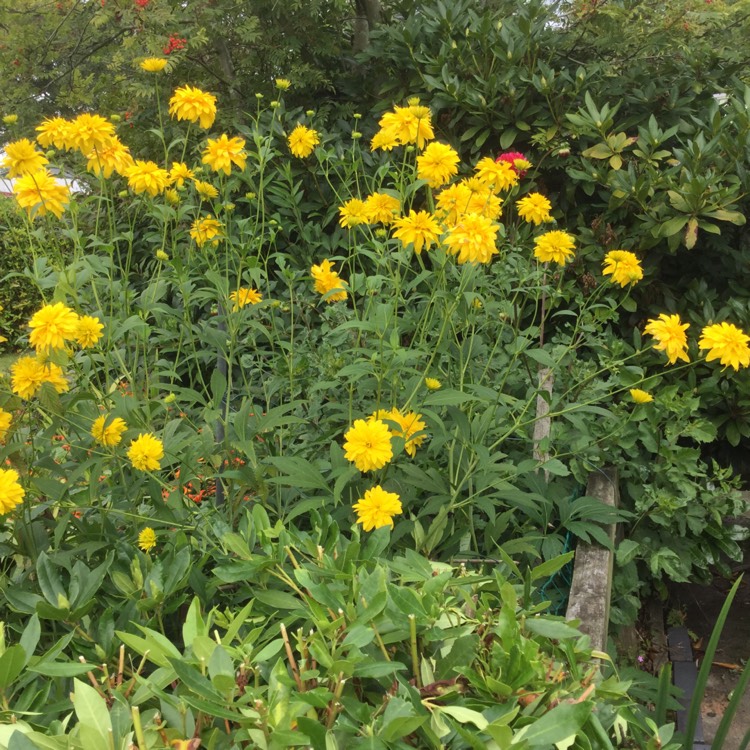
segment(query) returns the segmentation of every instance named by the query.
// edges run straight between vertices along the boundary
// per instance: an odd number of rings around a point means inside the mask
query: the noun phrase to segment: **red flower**
[[[149,4],[150,0],[134,0],[136,5],[141,9],[145,8],[148,4]]]
[[[506,162],[510,164],[518,174],[520,178],[526,175],[526,170],[519,171],[514,162],[519,159],[521,160],[528,161],[525,156],[525,155],[519,152],[504,152],[497,157],[496,162]]]

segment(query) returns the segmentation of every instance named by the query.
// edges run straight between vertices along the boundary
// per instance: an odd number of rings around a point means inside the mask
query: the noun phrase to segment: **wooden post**
[[[612,583],[614,552],[599,545],[579,542],[575,556],[573,577],[566,618],[581,620],[580,630],[590,636],[592,649],[606,652]],[[586,494],[599,499],[613,507],[617,507],[619,503],[619,494],[617,469],[609,468],[602,471],[590,474]],[[614,545],[615,533],[615,524],[611,524],[608,529],[610,539]]]

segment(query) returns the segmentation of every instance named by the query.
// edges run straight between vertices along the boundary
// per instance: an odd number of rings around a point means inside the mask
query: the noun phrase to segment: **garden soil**
[[[745,565],[745,577],[738,591],[720,640],[715,656],[702,707],[704,740],[710,746],[729,700],[746,662],[750,660],[750,572]],[[670,586],[670,608],[685,615],[685,624],[694,639],[694,653],[700,661],[732,582],[717,578],[711,586],[688,584]],[[750,727],[750,690],[744,696],[722,750],[738,750],[742,739]],[[750,551],[746,550],[746,560]]]

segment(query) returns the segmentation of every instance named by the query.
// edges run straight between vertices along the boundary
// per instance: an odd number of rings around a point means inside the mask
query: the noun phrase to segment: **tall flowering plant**
[[[610,441],[641,410],[659,406],[649,389],[659,351],[673,364],[690,360],[686,326],[667,312],[644,326],[653,343],[634,348],[612,343],[607,324],[644,272],[636,250],[585,247],[556,220],[553,198],[534,188],[534,165],[521,154],[490,155],[465,165],[452,145],[438,138],[430,107],[415,98],[384,113],[375,128],[355,116],[348,134],[326,132],[314,112],[285,112],[282,81],[278,99],[265,108],[261,98],[249,125],[215,134],[217,97],[186,84],[171,92],[166,111],[181,135],[161,143],[163,154],[132,154],[113,122],[95,114],[47,120],[36,129],[37,146],[62,150],[91,175],[89,194],[75,198],[48,170],[49,158],[27,138],[7,150],[6,165],[19,175],[15,195],[32,231],[63,229],[75,241],[72,256],[36,254],[33,273],[47,300],[16,338],[28,350],[13,364],[4,406],[11,419],[5,431],[9,510],[30,522],[43,506],[70,521],[70,535],[93,532],[104,516],[133,547],[146,529],[150,555],[169,543],[169,528],[203,535],[235,525],[256,505],[283,523],[321,523],[324,516],[342,527],[391,528],[394,541],[430,554],[491,554],[514,533],[542,528],[526,549],[530,554],[559,552],[566,520],[554,525],[556,502],[570,491],[568,476],[583,477],[590,445],[570,450],[556,437],[569,422],[585,434],[589,418],[608,420]],[[749,337],[729,322],[707,324],[697,344],[710,360],[735,369],[750,363]],[[552,419],[552,433],[531,438],[540,416]],[[577,528],[584,535],[608,518],[604,511]],[[166,68],[149,62],[143,72],[158,77]],[[541,488],[549,476],[557,477],[557,489]],[[592,259],[604,256],[603,265],[591,274]],[[61,439],[67,451],[52,450]]]

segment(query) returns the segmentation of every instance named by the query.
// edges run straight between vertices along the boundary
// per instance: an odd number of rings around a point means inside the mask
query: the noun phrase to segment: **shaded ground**
[[[702,706],[704,740],[710,745],[733,690],[737,683],[743,667],[750,658],[750,578],[746,573],[733,604],[718,646]],[[695,655],[701,658],[731,584],[718,578],[711,587],[691,584],[677,584],[670,586],[670,608],[684,611],[686,616],[685,625],[697,639],[694,645]],[[744,696],[722,750],[738,750],[742,739],[750,727],[750,690]]]

